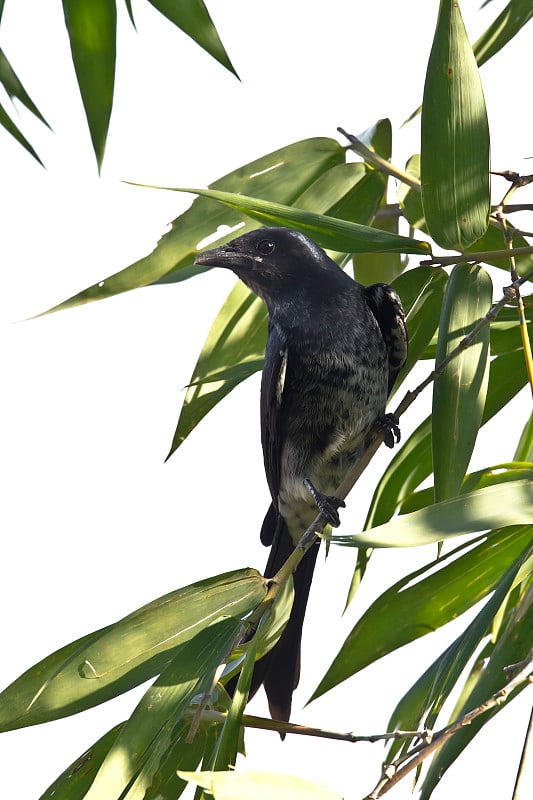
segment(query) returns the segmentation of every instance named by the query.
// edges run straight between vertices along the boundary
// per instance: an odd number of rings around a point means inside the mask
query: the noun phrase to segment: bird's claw
[[[374,428],[378,431],[383,431],[384,435],[384,442],[387,447],[392,448],[401,440],[401,432],[399,426],[399,419],[394,413],[387,413],[377,418],[374,423]]]
[[[338,508],[346,505],[344,501],[334,496],[323,494],[316,489],[309,479],[305,478],[303,483],[312,496],[319,510],[325,517],[328,523],[334,527],[340,526],[340,518],[338,512]]]

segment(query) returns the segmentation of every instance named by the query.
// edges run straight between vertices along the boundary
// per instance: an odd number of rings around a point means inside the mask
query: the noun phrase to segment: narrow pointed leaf
[[[522,460],[533,461],[533,411],[525,425],[519,440],[514,456],[516,460]]]
[[[483,536],[476,546],[457,557],[461,550],[469,547],[472,543],[460,547],[403,578],[383,593],[361,617],[347,638],[326,674],[313,694],[314,699],[386,654],[436,629],[465,611],[492,591],[508,568],[531,541],[531,528],[527,524],[521,529],[514,527]],[[529,504],[533,502],[530,491]]]
[[[99,770],[93,783],[86,796],[86,800],[97,800],[102,797],[119,797],[135,777],[150,754],[150,749],[157,745],[157,740],[166,726],[175,727],[195,695],[208,692],[212,686],[216,670],[229,651],[242,624],[240,618],[228,617],[200,630],[176,651],[171,661],[153,685],[148,690],[121,731]]]
[[[485,63],[509,42],[533,16],[533,6],[530,0],[511,0],[508,4],[475,43],[473,49],[479,66]]]
[[[489,660],[480,674],[472,691],[461,709],[456,709],[457,718],[479,706],[504,687],[508,681],[505,670],[510,665],[517,664],[530,657],[531,645],[531,632],[533,628],[533,585],[530,585],[516,609],[512,619],[494,647]],[[422,786],[421,800],[428,800],[435,786],[445,772],[464,750],[472,739],[479,731],[502,707],[501,705],[493,708],[478,717],[469,725],[462,728],[439,749],[431,764]],[[510,694],[507,703],[512,699],[528,685],[524,683]]]
[[[114,743],[124,723],[115,726],[99,739],[70,765],[48,788],[38,800],[83,800],[94,778],[104,759]]]
[[[406,693],[395,709],[389,722],[388,729],[393,730],[403,729],[418,730],[422,727],[434,729],[438,714],[482,640],[489,630],[494,619],[505,600],[521,567],[527,558],[529,550],[529,543],[525,549],[512,564],[499,581],[493,594],[466,629],[433,663]],[[394,741],[388,754],[388,759],[393,760],[397,752],[401,751],[401,746]],[[501,532],[493,532],[489,537],[495,541]]]
[[[60,718],[86,709],[118,695],[161,672],[172,658],[174,650],[206,626],[228,615],[246,615],[263,600],[266,591],[263,579],[256,570],[244,569],[205,580],[168,594],[142,607],[118,622],[68,645],[47,657],[19,677],[0,694],[0,730],[9,730]]]
[[[13,121],[2,105],[0,103],[0,124],[18,143],[22,145],[33,158],[42,166],[44,166],[40,158],[34,149]]]
[[[22,104],[42,122],[48,127],[50,127],[47,122],[26,91],[1,48],[0,49],[0,81],[10,98],[19,100]]]
[[[102,164],[113,102],[116,52],[116,7],[115,0],[63,0],[65,21],[70,41],[72,57],[99,171]]]
[[[489,168],[489,131],[482,86],[475,58],[465,30],[458,3],[453,0],[440,0],[438,19],[427,70],[423,99],[421,131],[421,167],[422,197],[425,220],[432,238],[443,248],[462,250],[480,238],[487,228],[490,205]]]
[[[442,500],[453,496],[459,491],[471,457],[482,418],[488,386],[489,370],[489,327],[485,325],[472,344],[450,362],[434,382],[432,416],[433,466],[435,478],[435,500]],[[447,284],[440,320],[436,359],[437,364],[441,363],[491,307],[492,299],[492,282],[487,272],[479,265],[458,264],[453,270]]]
[[[222,202],[235,209],[266,225],[278,225],[296,229],[306,234],[322,247],[343,252],[400,252],[422,254],[427,254],[431,251],[428,243],[406,237],[394,235],[352,222],[311,212],[301,209],[263,200],[253,197],[221,191],[184,188],[160,187],[172,190],[192,193]]]
[[[203,0],[180,0],[176,2],[172,0],[148,0],[153,6],[190,37],[201,47],[221,64],[238,77],[218,34]]]
[[[152,253],[102,281],[91,286],[52,308],[47,313],[73,307],[158,282],[176,282],[206,271],[192,264],[200,243],[206,241],[219,245],[240,234],[259,226],[238,211],[211,202],[205,198],[197,198],[190,208],[173,221],[171,230],[163,235]],[[297,142],[265,155],[240,167],[211,184],[211,188],[246,194],[257,194],[264,198],[290,204],[326,170],[345,161],[345,152],[336,140],[325,138],[312,138]]]
[[[490,486],[445,500],[410,513],[397,516],[389,522],[353,535],[333,535],[327,538],[333,543],[353,547],[399,547],[416,546],[434,543],[446,538],[495,528],[528,523],[533,513],[533,484],[531,480],[524,479]]]

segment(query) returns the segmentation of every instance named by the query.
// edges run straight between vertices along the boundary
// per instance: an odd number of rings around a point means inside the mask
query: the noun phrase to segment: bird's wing
[[[274,507],[277,511],[278,497],[280,482],[280,472],[282,439],[281,426],[281,407],[287,361],[287,344],[277,327],[270,322],[261,387],[261,437],[266,475]]]
[[[378,324],[388,352],[389,374],[388,393],[390,393],[399,372],[407,358],[408,336],[404,310],[399,296],[393,288],[387,284],[375,284],[364,288],[367,302]]]

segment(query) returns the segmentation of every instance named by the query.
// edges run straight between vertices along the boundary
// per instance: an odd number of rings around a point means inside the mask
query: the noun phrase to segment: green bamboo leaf
[[[454,642],[440,655],[407,692],[396,707],[389,722],[388,730],[399,730],[408,725],[407,730],[418,730],[422,727],[434,729],[438,715],[465,668],[481,642],[506,599],[521,567],[527,559],[529,543],[526,548],[512,564],[499,581],[493,594],[473,620]],[[404,748],[394,741],[387,756],[390,761]],[[502,531],[490,534],[491,540],[497,540]]]
[[[267,312],[264,303],[247,289],[241,282],[237,282],[216,317],[203,346],[188,387],[168,457],[175,451],[206,414],[244,379],[263,367],[267,330]]]
[[[71,764],[48,788],[38,800],[82,800],[94,779],[95,775],[116,739],[124,723],[115,726],[100,738]]]
[[[162,671],[172,658],[174,650],[208,625],[227,615],[230,608],[232,616],[245,616],[263,600],[266,591],[264,581],[255,569],[242,569],[193,584],[164,596],[142,607],[118,622],[68,645],[40,662],[23,674],[0,694],[0,730],[9,730],[59,718],[84,710],[122,693]]]
[[[201,47],[221,64],[238,77],[236,72],[221,41],[203,0],[181,0],[177,2],[173,0],[148,0],[153,6],[190,37]]]
[[[328,786],[299,778],[270,772],[250,771],[238,771],[219,772],[205,771],[201,772],[180,772],[181,777],[204,788],[217,800],[240,800],[246,798],[254,798],[254,800],[272,800],[272,798],[289,798],[293,800],[342,800],[341,795],[334,789]]]
[[[64,17],[70,41],[71,52],[99,171],[102,164],[113,102],[116,52],[116,7],[115,0],[63,0]]]
[[[414,187],[400,181],[397,188],[398,201],[401,209],[410,226],[417,229],[422,230],[427,233],[420,189]],[[420,181],[420,154],[415,154],[410,157],[406,163],[405,170],[406,174]]]
[[[407,359],[390,396],[392,398],[426,349],[437,327],[448,277],[446,272],[440,268],[424,267],[416,267],[397,277],[392,284],[400,296],[405,311],[409,337],[409,347]]]
[[[524,427],[517,446],[514,457],[517,460],[524,460],[533,461],[533,411]]]
[[[226,617],[200,630],[176,651],[171,661],[153,685],[146,693],[121,731],[102,764],[86,796],[86,800],[96,800],[103,797],[120,797],[126,788],[137,775],[161,736],[166,740],[166,728],[172,729],[179,721],[195,695],[200,695],[209,691],[214,681],[215,672],[230,650],[242,623],[238,617]],[[137,791],[131,794],[131,800],[145,797]]]
[[[465,253],[472,252],[498,250],[504,251],[506,247],[500,227],[490,224],[481,238],[469,246],[465,248]],[[533,267],[533,254],[519,255],[515,259],[516,268],[519,274],[523,274]],[[505,256],[501,258],[488,258],[484,262],[502,269],[509,271],[509,259]],[[514,234],[512,227],[513,247],[525,247],[531,244],[522,236]]]
[[[152,187],[196,194],[222,202],[264,224],[286,226],[296,229],[306,234],[322,247],[343,252],[400,252],[422,254],[428,254],[430,249],[429,243],[405,237],[386,233],[367,226],[285,205],[248,196],[227,192],[187,188],[161,187]]]
[[[374,253],[358,254],[353,256],[354,276],[358,282],[367,285],[378,282],[390,283],[401,274],[404,267],[400,253],[389,252],[391,253]],[[398,235],[399,227],[399,219],[393,207],[388,205],[384,199],[372,223],[372,228],[394,235]]]
[[[34,149],[13,121],[2,105],[0,103],[0,125],[20,144],[26,149],[29,154],[43,166],[43,163]]]
[[[102,281],[91,286],[44,313],[49,313],[109,297],[136,288],[160,282],[176,282],[207,271],[192,264],[200,242],[222,244],[235,237],[237,229],[240,235],[259,226],[239,212],[211,202],[205,198],[197,198],[189,209],[173,221],[171,230],[162,237],[152,253]],[[325,138],[311,138],[289,145],[242,166],[211,184],[211,188],[259,195],[264,198],[290,204],[324,172],[332,167],[345,162],[345,151],[336,140]]]
[[[488,385],[489,369],[489,328],[487,325],[478,335],[474,343],[451,361],[434,383],[432,417],[433,465],[435,479],[435,500],[442,500],[455,495],[460,488],[472,454],[482,417]],[[440,364],[457,346],[478,320],[484,316],[492,305],[492,282],[487,272],[478,265],[458,264],[453,270],[448,281],[440,320],[436,359]]]
[[[472,549],[472,542],[462,545],[451,552],[403,578],[383,593],[361,617],[345,641],[330,667],[312,696],[314,699],[388,653],[436,629],[465,611],[493,590],[503,574],[531,541],[531,527],[527,524],[519,530],[515,527],[496,531],[477,540],[477,545]],[[528,506],[533,505],[533,493],[529,487]],[[515,494],[514,499],[521,500],[526,495],[526,491]]]
[[[482,488],[507,482],[524,479],[533,480],[533,462],[519,462],[513,461],[492,466],[466,475],[459,491],[462,494]],[[403,501],[399,510],[400,514],[409,513],[430,505],[434,502],[434,487],[430,486],[422,490],[414,492]]]
[[[10,98],[19,100],[28,110],[49,128],[51,127],[33,102],[20,81],[2,49],[0,47],[0,81]]]
[[[473,49],[479,67],[491,58],[511,40],[533,16],[533,6],[530,0],[511,0],[508,4],[475,43]]]
[[[503,634],[499,637],[488,662],[480,674],[476,683],[462,708],[456,709],[454,718],[458,718],[485,702],[494,694],[502,689],[509,680],[505,670],[510,665],[517,664],[530,657],[531,643],[531,632],[533,628],[533,583],[524,594]],[[421,800],[428,800],[435,786],[445,772],[463,751],[478,732],[502,708],[500,704],[478,717],[469,725],[465,726],[446,742],[442,746],[435,755],[421,789]],[[509,695],[507,703],[518,695],[528,684],[524,683]]]
[[[423,100],[421,130],[421,174],[424,215],[431,236],[441,246],[448,249],[463,250],[482,236],[487,229],[490,206],[489,165],[489,131],[482,86],[475,58],[467,36],[458,3],[453,0],[440,0],[438,19],[427,70]]]
[[[530,480],[525,479],[506,483],[493,485],[448,499],[410,513],[400,515],[389,522],[356,534],[334,535],[327,537],[332,543],[353,547],[407,547],[433,543],[445,538],[512,525],[526,524],[530,519],[533,512],[533,484]],[[519,508],[512,508],[505,506],[507,502],[521,504]]]

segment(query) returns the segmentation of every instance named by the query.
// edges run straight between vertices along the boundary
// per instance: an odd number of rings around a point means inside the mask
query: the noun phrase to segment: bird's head
[[[336,264],[330,259],[323,250],[303,234],[291,229],[279,227],[257,229],[247,233],[217,248],[202,252],[197,255],[194,263],[201,265],[229,268],[255,293],[264,299],[268,305],[270,300],[274,300],[281,294],[302,288],[318,274],[331,270],[340,271]]]

